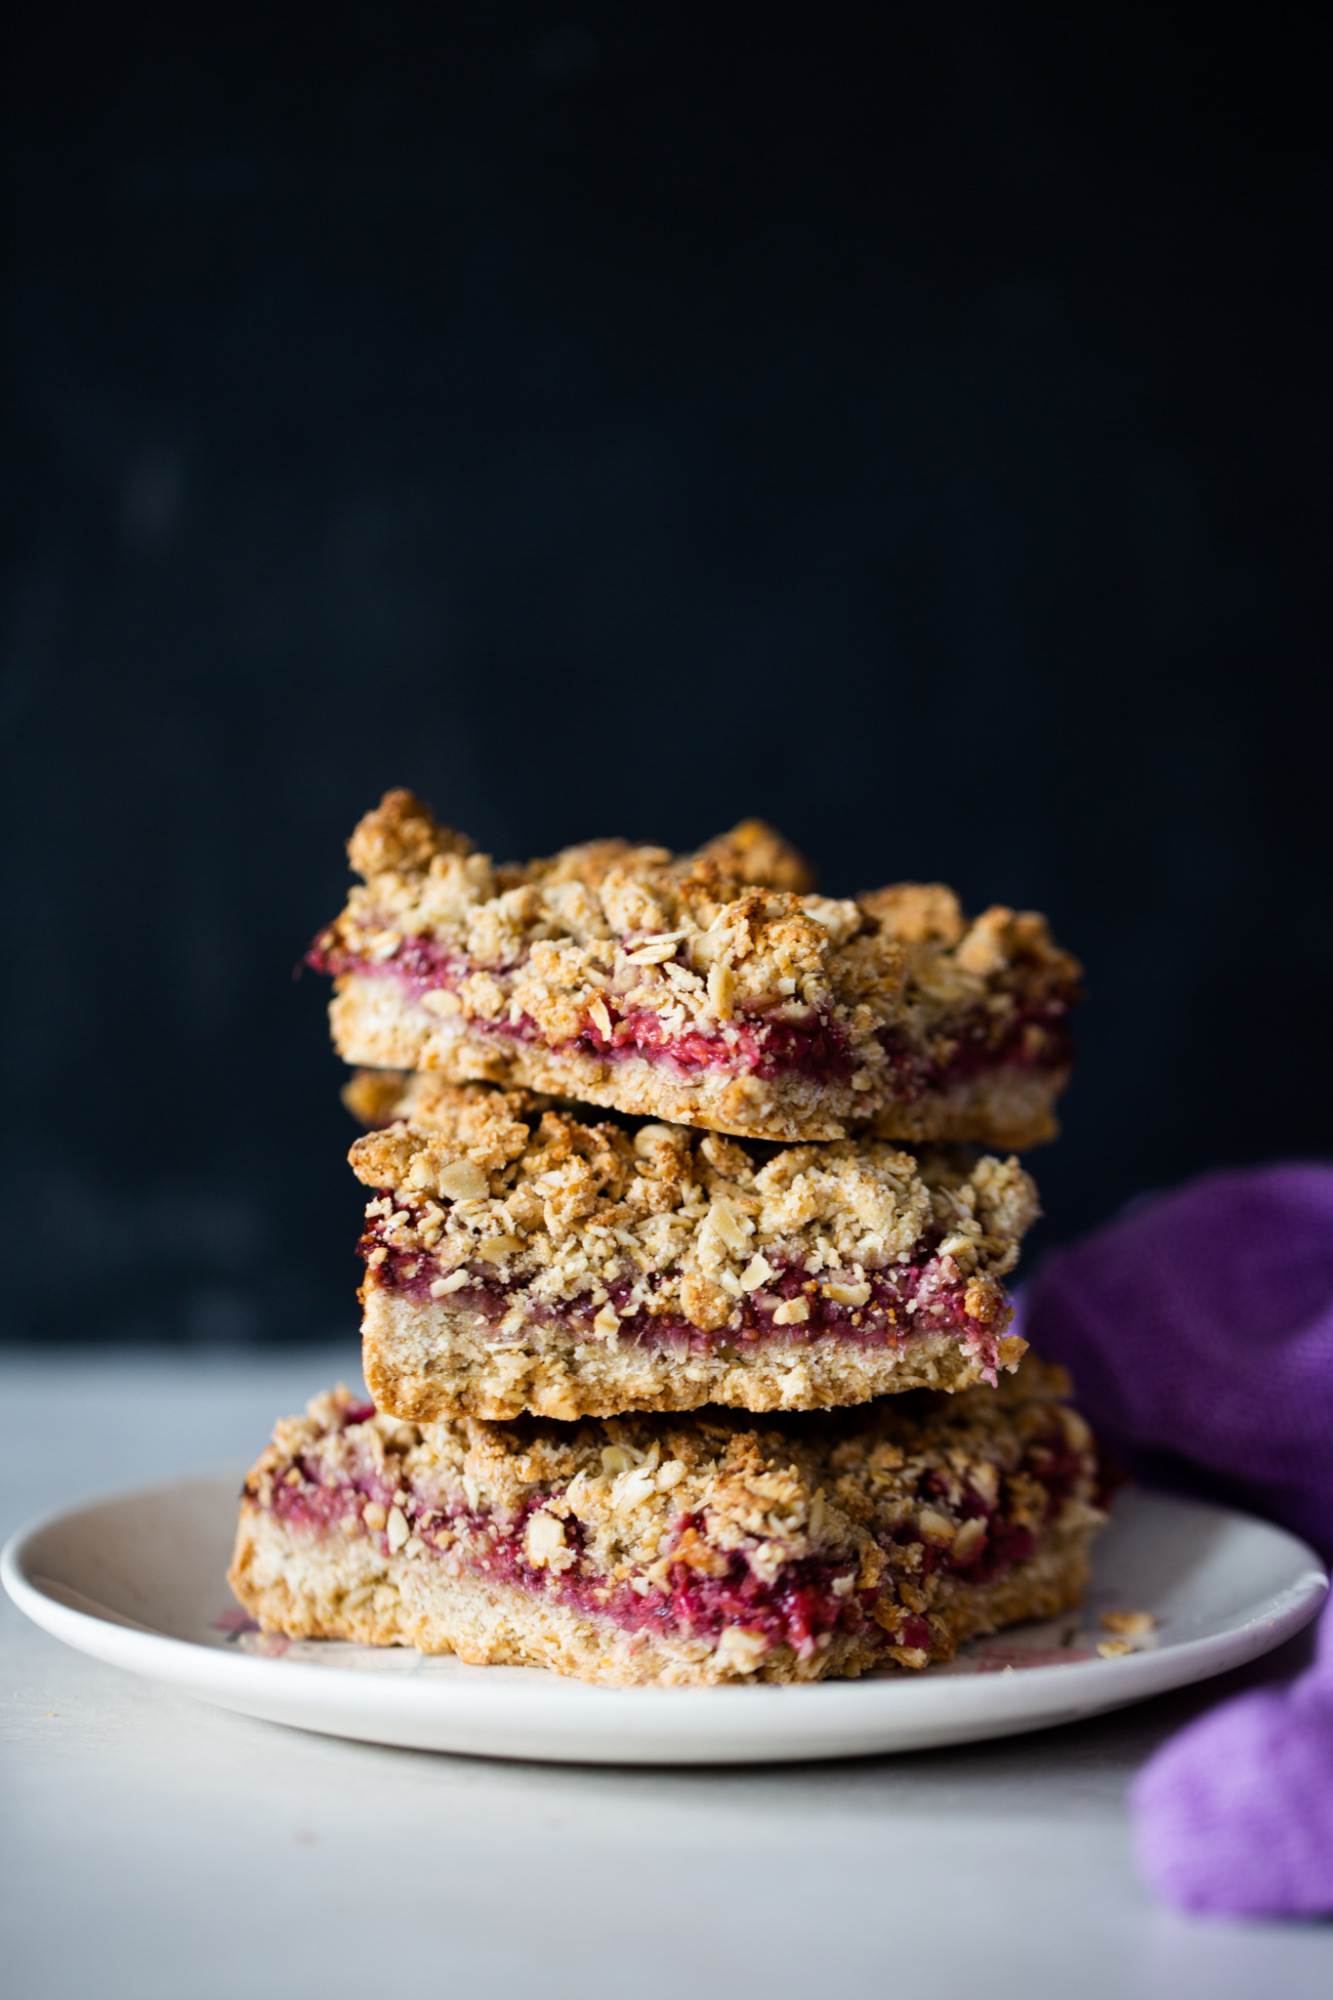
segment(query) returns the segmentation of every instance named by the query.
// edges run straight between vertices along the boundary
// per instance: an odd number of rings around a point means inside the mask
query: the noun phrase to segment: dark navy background
[[[758,811],[814,854],[835,893],[903,876],[946,877],[967,897],[1040,906],[1090,969],[1081,1066],[1059,1145],[1036,1158],[1054,1240],[1097,1221],[1138,1190],[1222,1162],[1328,1149],[1331,1125],[1329,183],[1319,13],[921,4],[844,7],[594,4],[93,9],[27,0],[7,70],[8,376],[2,761],[4,1331],[16,1338],[275,1340],[353,1327],[357,1198],[317,980],[290,977],[305,942],[343,897],[342,843],[359,812],[400,781],[505,857],[613,831],[685,845]]]

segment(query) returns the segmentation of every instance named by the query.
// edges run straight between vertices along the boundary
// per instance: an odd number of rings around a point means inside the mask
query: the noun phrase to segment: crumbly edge
[[[335,1047],[344,1062],[370,1070],[413,1071],[456,1084],[487,1082],[503,1090],[524,1090],[613,1112],[776,1144],[821,1144],[864,1131],[898,1144],[960,1144],[1022,1153],[1058,1135],[1054,1104],[1069,1079],[1068,1070],[1034,1071],[1020,1064],[1001,1064],[918,1098],[870,1104],[805,1076],[729,1076],[725,1070],[682,1071],[638,1056],[620,1056],[610,1063],[575,1048],[554,1050],[435,1021],[394,980],[348,973],[328,1010]]]
[[[752,1447],[797,1463],[818,1483],[823,1457],[836,1450],[844,1470],[880,1463],[879,1444],[888,1436],[904,1454],[889,1469],[932,1466],[939,1454],[958,1450],[960,1437],[977,1459],[1013,1454],[1036,1429],[1058,1424],[1093,1468],[1093,1441],[1087,1423],[1068,1403],[1073,1390],[1068,1371],[1027,1351],[1018,1367],[994,1384],[958,1395],[926,1394],[861,1410],[779,1419],[759,1427],[727,1411],[689,1415],[667,1425],[636,1414],[574,1425],[535,1418],[508,1424],[466,1417],[423,1426],[371,1409],[343,1385],[314,1396],[303,1413],[278,1419],[268,1445],[249,1476],[256,1481],[298,1457],[330,1450],[337,1459],[352,1426],[380,1458],[409,1458],[413,1470],[437,1461],[462,1476],[470,1452],[482,1452],[486,1471],[479,1488],[504,1503],[600,1467],[607,1442],[636,1455],[676,1456],[708,1477],[733,1444],[748,1460]]]
[[[529,1413],[565,1420],[643,1412],[689,1411],[711,1404],[758,1413],[843,1407],[913,1390],[963,1391],[984,1379],[986,1359],[979,1347],[969,1351],[954,1333],[915,1335],[901,1347],[863,1346],[831,1337],[803,1342],[772,1335],[739,1351],[678,1354],[670,1348],[576,1342],[565,1329],[526,1322],[518,1334],[497,1341],[495,1328],[479,1315],[435,1301],[424,1302],[368,1285],[362,1326],[364,1378],[377,1407],[386,1414],[424,1424],[463,1414],[504,1421]],[[1000,1341],[999,1366],[1016,1367],[1026,1343],[1010,1334]]]
[[[454,1654],[468,1664],[542,1667],[591,1682],[617,1686],[790,1683],[854,1677],[891,1664],[916,1665],[907,1659],[891,1663],[880,1628],[827,1635],[806,1660],[788,1645],[774,1646],[755,1667],[725,1641],[632,1633],[573,1606],[470,1576],[432,1576],[417,1559],[378,1553],[370,1544],[336,1533],[305,1535],[247,1503],[242,1510],[229,1581],[239,1601],[265,1631],[295,1638],[338,1639],[379,1646],[402,1645],[430,1654]],[[1024,1620],[1052,1617],[1079,1604],[1087,1583],[1089,1547],[1096,1521],[1053,1530],[1033,1556],[981,1586],[957,1581],[939,1600],[930,1661],[947,1660],[964,1641]]]
[[[1050,1003],[1060,1014],[1076,996],[1081,968],[1051,941],[1043,918],[996,905],[968,924],[953,893],[940,885],[901,884],[853,900],[818,897],[783,885],[796,875],[773,862],[773,853],[791,854],[777,836],[762,828],[763,866],[747,866],[743,828],[690,857],[603,841],[516,869],[497,869],[409,792],[392,792],[358,826],[348,850],[362,879],[341,916],[316,940],[316,960],[353,975],[394,960],[405,942],[428,943],[441,957],[422,997],[425,1010],[458,1027],[518,1023],[549,1049],[615,1041],[634,1019],[653,1018],[657,1039],[701,1034],[722,1051],[736,1080],[753,1068],[746,1038],[786,1031],[832,1033],[841,1046],[846,1076],[827,1080],[850,1104],[831,1107],[823,1122],[870,1116],[895,1096],[883,1028],[931,1062],[949,1059],[949,1026],[973,1018],[1000,1032],[1025,1002]],[[1024,1029],[1028,1064],[1039,1068],[1054,1043],[1034,1017]],[[718,1106],[725,1127],[758,1129]],[[399,1055],[391,1065],[425,1066]],[[683,1115],[645,1106],[648,1115]]]
[[[878,1118],[849,1136],[883,1139],[898,1145],[963,1145],[1019,1151],[1060,1136],[1053,1105],[1069,1080],[1067,1072],[1035,1072],[1013,1064],[999,1066],[910,1103],[891,1104]],[[476,1080],[425,1068],[410,1070],[357,1067],[341,1093],[346,1107],[363,1126],[378,1128],[400,1119],[428,1127],[434,1123],[434,1103]],[[575,1102],[568,1093],[524,1091],[535,1106],[569,1109]],[[592,1109],[621,1109],[584,1100]],[[786,1143],[809,1143],[814,1135],[808,1134]],[[681,1121],[699,1127],[699,1119]]]
[[[1000,1281],[1016,1262],[1021,1238],[1040,1212],[1035,1187],[1016,1159],[907,1153],[872,1138],[774,1149],[654,1121],[636,1130],[530,1094],[409,1077],[396,1103],[370,1102],[365,1108],[407,1115],[356,1140],[348,1157],[358,1178],[375,1193],[367,1208],[367,1277],[391,1270],[439,1298],[469,1282],[501,1283],[514,1296],[517,1318],[597,1308],[596,1337],[614,1342],[621,1319],[675,1317],[707,1333],[740,1328],[746,1301],[781,1327],[827,1312],[855,1327],[888,1311],[873,1301],[874,1282],[916,1262],[929,1268],[930,1286],[953,1289],[972,1334],[999,1336],[1011,1312]]]
[[[428,1012],[393,978],[354,971],[338,979],[329,1014],[335,1050],[350,1065],[434,1072],[451,1081],[485,1080],[507,1088],[521,1087],[646,1117],[757,1139],[825,1141],[842,1137],[855,1114],[868,1114],[869,1104],[843,1086],[790,1072],[771,1079],[716,1068],[682,1073],[672,1065],[633,1054],[606,1059],[572,1045],[559,1049],[470,1026],[461,1016],[440,1018]]]
[[[1068,1069],[1035,1070],[1017,1063],[998,1063],[972,1076],[904,1100],[887,1087],[877,1095],[789,1071],[772,1078],[710,1069],[687,1072],[634,1054],[607,1060],[575,1046],[557,1050],[429,1014],[395,979],[352,972],[339,980],[329,1013],[335,1049],[350,1066],[429,1073],[451,1082],[486,1081],[505,1089],[521,1088],[636,1116],[777,1143],[822,1143],[865,1129],[891,1142],[975,1144],[1020,1152],[1047,1142],[1059,1134],[1053,1106],[1068,1082]]]
[[[365,974],[348,974],[340,981],[329,1011],[335,1049],[347,1063],[397,1072],[410,1069],[456,1083],[482,1079],[503,1088],[523,1088],[636,1116],[686,1124],[743,1138],[791,1143],[828,1142],[861,1131],[898,1143],[959,1143],[1021,1152],[1053,1140],[1060,1134],[1054,1107],[1069,1082],[1069,1068],[1035,1069],[1006,1061],[910,1098],[859,1092],[840,1084],[788,1072],[773,1078],[708,1070],[687,1073],[634,1054],[608,1061],[575,1046],[553,1051],[540,1044],[494,1035],[457,1019],[443,1021],[425,1011],[395,980]]]

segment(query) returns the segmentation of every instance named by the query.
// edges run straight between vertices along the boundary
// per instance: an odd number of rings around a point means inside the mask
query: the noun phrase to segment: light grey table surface
[[[1157,1910],[1135,1879],[1124,1786],[1154,1746],[1242,1676],[1059,1731],[955,1750],[820,1766],[702,1771],[611,1770],[505,1763],[384,1749],[301,1734],[211,1709],[81,1657],[31,1626],[2,1600],[3,1781],[0,1791],[0,1984],[8,1999],[211,2000],[211,1996],[467,1995],[522,1991],[559,2000],[625,1993],[635,2000],[854,1993],[941,2000],[963,1995],[1197,2000],[1324,1999],[1333,1992],[1333,1926],[1202,1922]],[[355,1365],[353,1343],[339,1355],[0,1358],[0,1534],[77,1498],[254,1457],[275,1418]],[[1299,1640],[1259,1671],[1290,1674],[1307,1646]]]

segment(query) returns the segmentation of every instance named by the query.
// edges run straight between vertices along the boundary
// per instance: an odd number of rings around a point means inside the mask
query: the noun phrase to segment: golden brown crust
[[[469,1659],[526,1661],[609,1681],[822,1678],[888,1662],[917,1667],[948,1655],[963,1636],[1019,1616],[1045,1615],[1069,1603],[1082,1585],[1086,1545],[1097,1528],[1095,1450],[1085,1424],[1060,1401],[1064,1378],[1029,1361],[1002,1389],[896,1398],[865,1411],[751,1424],[715,1410],[696,1417],[498,1425],[466,1419],[422,1427],[355,1410],[344,1390],[314,1401],[305,1417],[285,1420],[248,1479],[231,1581],[243,1604],[271,1630],[458,1649]],[[822,1578],[835,1612],[820,1642],[794,1647],[759,1616],[742,1632],[673,1629],[673,1592],[683,1576],[749,1575],[769,1588],[787,1574]],[[987,1570],[988,1536],[1001,1528],[1020,1560]],[[497,1528],[524,1554],[521,1568],[505,1570]],[[653,1618],[625,1618],[643,1599],[657,1602]]]
[[[1080,968],[1051,942],[1042,917],[997,906],[967,924],[951,892],[937,885],[901,885],[850,901],[811,895],[806,867],[771,830],[749,821],[690,856],[603,840],[518,868],[498,869],[408,793],[393,793],[359,825],[349,852],[365,880],[317,944],[315,958],[338,976],[331,1019],[337,1048],[350,1062],[524,1085],[643,1115],[759,1137],[824,1140],[871,1121],[884,1136],[933,1136],[1021,1146],[1051,1134],[1053,1101],[1068,1077],[1063,1016],[1075,995]],[[989,1070],[1026,1085],[1031,1105],[1006,1127],[976,1078]]]

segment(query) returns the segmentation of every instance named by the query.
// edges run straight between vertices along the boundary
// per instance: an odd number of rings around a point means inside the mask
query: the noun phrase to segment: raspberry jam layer
[[[912,1103],[929,1094],[946,1091],[999,1068],[1035,1075],[1061,1075],[1072,1066],[1074,1053],[1067,997],[1044,995],[1019,1003],[1000,1020],[982,1008],[950,1021],[933,1054],[914,1045],[892,1028],[882,1030],[879,1037],[889,1062],[896,1100]]]
[[[696,1031],[680,1034],[666,1031],[659,1016],[649,1011],[619,1016],[611,999],[604,1000],[612,1027],[609,1037],[590,1021],[581,1036],[563,1047],[613,1060],[634,1055],[664,1062],[687,1072],[714,1069],[740,1070],[765,1080],[781,1075],[842,1083],[849,1079],[855,1066],[845,1038],[832,1022],[816,1015],[810,1026],[738,1014],[727,1036],[709,1036]]]
[[[839,1024],[812,1009],[806,1022],[762,1014],[738,1014],[722,1033],[671,1032],[653,1010],[621,1012],[612,992],[601,998],[601,1019],[585,1016],[578,1036],[551,1045],[529,1015],[508,1013],[499,1019],[470,1018],[468,1032],[549,1046],[557,1053],[581,1054],[612,1062],[633,1057],[661,1063],[685,1074],[717,1069],[761,1078],[800,1077],[828,1085],[849,1083],[857,1063]],[[952,1019],[926,1050],[890,1026],[880,1032],[898,1102],[911,1103],[929,1093],[948,1090],[996,1068],[1014,1068],[1030,1074],[1062,1075],[1072,1064],[1073,1048],[1068,1016],[1075,992],[1041,992],[1017,999],[1002,1015],[980,1006]],[[423,936],[403,937],[388,956],[374,961],[344,951],[324,933],[307,954],[306,963],[322,973],[391,979],[417,1001],[428,992],[455,992],[478,967]],[[522,969],[522,956],[509,965],[482,968],[504,979]]]
[[[486,1273],[468,1268],[468,1282],[437,1301],[430,1287],[443,1275],[430,1256],[394,1249],[382,1240],[383,1219],[369,1223],[358,1247],[364,1257],[383,1251],[374,1268],[374,1283],[423,1305],[441,1303],[450,1309],[471,1312],[495,1326],[520,1303],[527,1319],[538,1325],[561,1328],[575,1342],[599,1342],[606,1337],[593,1323],[608,1298],[620,1316],[617,1344],[658,1348],[669,1346],[700,1357],[730,1348],[741,1350],[774,1338],[801,1343],[830,1340],[866,1347],[898,1347],[927,1334],[948,1334],[976,1350],[989,1370],[996,1366],[998,1344],[1012,1314],[1003,1306],[988,1320],[966,1312],[967,1285],[951,1258],[925,1247],[913,1261],[864,1275],[865,1299],[856,1305],[834,1301],[798,1265],[783,1268],[763,1288],[737,1298],[730,1321],[715,1331],[701,1331],[672,1306],[653,1312],[651,1302],[630,1310],[628,1281],[610,1283],[598,1303],[583,1295],[558,1306],[530,1294],[521,1281],[505,1285]],[[803,1303],[807,1315],[803,1320],[777,1316]],[[825,1274],[848,1289],[854,1274]]]
[[[834,1023],[812,1011],[806,1023],[756,1014],[738,1015],[723,1034],[707,1035],[696,1030],[672,1033],[653,1010],[619,1011],[614,994],[607,993],[600,1002],[606,1025],[586,1015],[579,1035],[552,1046],[529,1015],[506,1015],[499,1019],[471,1018],[468,1031],[555,1047],[557,1053],[592,1055],[606,1062],[638,1057],[691,1073],[713,1069],[744,1072],[766,1080],[782,1074],[840,1083],[850,1078],[855,1065],[845,1037]],[[371,962],[317,940],[305,960],[314,970],[339,976],[351,973],[373,978],[391,978],[416,1000],[431,991],[454,992],[478,968],[422,937],[408,937],[386,958]],[[503,977],[521,969],[522,959],[502,968],[484,968]]]
[[[707,1542],[704,1516],[682,1513],[670,1527],[662,1549],[667,1573],[652,1583],[643,1575],[614,1582],[596,1570],[586,1552],[580,1523],[572,1513],[563,1523],[569,1566],[558,1575],[529,1562],[525,1540],[529,1516],[558,1495],[537,1495],[508,1517],[438,1494],[403,1490],[385,1477],[372,1456],[348,1437],[346,1462],[336,1475],[313,1457],[300,1457],[273,1479],[270,1512],[294,1528],[316,1534],[338,1533],[370,1541],[386,1559],[392,1552],[387,1526],[391,1510],[401,1512],[408,1536],[399,1531],[394,1547],[414,1538],[413,1559],[441,1558],[448,1566],[505,1586],[557,1599],[585,1616],[608,1619],[625,1631],[717,1641],[728,1628],[744,1628],[809,1659],[822,1637],[864,1629],[879,1593],[855,1588],[858,1560],[854,1552],[793,1559],[767,1581],[754,1573],[741,1550],[720,1551]],[[969,1487],[961,1497],[948,1471],[934,1470],[921,1480],[919,1498],[949,1497],[961,1518],[984,1520],[986,1536],[969,1538],[967,1561],[909,1535],[880,1537],[890,1569],[919,1577],[949,1572],[978,1587],[1031,1556],[1082,1474],[1081,1462],[1059,1429],[1028,1443],[1021,1470],[1045,1489],[1044,1517],[1035,1522],[1029,1502],[1022,1522],[1010,1517],[1001,1501],[991,1506]],[[925,1620],[905,1611],[895,1620],[894,1643],[929,1650],[932,1638]],[[369,1405],[346,1413],[343,1431],[365,1421],[372,1412]]]

